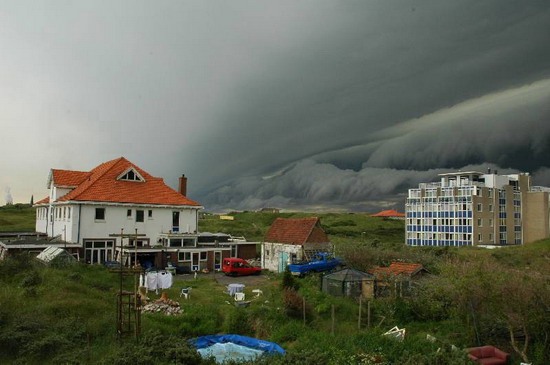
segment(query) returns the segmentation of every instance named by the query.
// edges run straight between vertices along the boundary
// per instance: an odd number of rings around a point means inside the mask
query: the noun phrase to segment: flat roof
[[[455,172],[438,174],[438,176],[454,176],[471,175],[483,175],[485,174],[477,171],[466,171],[464,172]]]

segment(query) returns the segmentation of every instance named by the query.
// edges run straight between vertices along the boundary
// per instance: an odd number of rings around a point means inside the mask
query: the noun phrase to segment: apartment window
[[[491,233],[489,233],[489,241],[492,242],[493,240],[493,234]]]
[[[178,255],[178,261],[183,262],[187,261],[191,261],[191,253],[189,252],[179,252]]]
[[[95,220],[98,221],[104,221],[105,219],[105,208],[95,208]]]
[[[153,212],[152,210],[148,210],[148,218],[151,219],[153,218]]]
[[[200,252],[200,260],[202,261],[206,261],[207,259],[207,253],[206,251],[204,252]]]
[[[477,222],[478,227],[482,227],[482,220],[483,219],[479,218],[478,217]]]
[[[478,241],[481,242],[483,241],[483,237],[481,233],[479,233],[478,236]]]
[[[142,210],[136,210],[136,222],[144,222],[144,211]]]
[[[127,217],[130,218],[131,218],[132,214],[132,209],[128,209],[127,212]]]
[[[478,196],[481,197],[483,196],[482,191],[482,190],[480,187],[478,190]]]
[[[491,204],[489,204],[489,211],[492,212],[493,212],[493,205]]]
[[[478,212],[482,212],[482,205],[483,204],[479,203],[477,205],[477,210]]]
[[[493,197],[493,189],[489,189],[488,192],[488,197],[491,198]]]
[[[493,227],[493,219],[489,219],[489,226],[492,227]]]

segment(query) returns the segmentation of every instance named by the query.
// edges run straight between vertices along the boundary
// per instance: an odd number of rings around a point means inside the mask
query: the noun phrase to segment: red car
[[[246,275],[258,275],[262,272],[260,267],[254,267],[249,264],[244,259],[238,258],[225,258],[222,262],[222,270],[225,274],[229,276]]]

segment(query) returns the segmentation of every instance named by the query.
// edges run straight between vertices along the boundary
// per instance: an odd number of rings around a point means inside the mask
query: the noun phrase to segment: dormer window
[[[126,171],[122,174],[119,176],[117,180],[128,181],[144,182],[145,180],[134,168],[130,168],[130,169]]]

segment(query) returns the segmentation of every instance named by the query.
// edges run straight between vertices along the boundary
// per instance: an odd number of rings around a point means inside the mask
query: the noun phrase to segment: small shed
[[[375,279],[374,275],[350,268],[346,268],[323,276],[322,283],[322,291],[334,296],[340,296],[357,297],[362,296],[368,298],[372,298],[374,295],[374,285]]]
[[[65,250],[61,248],[52,246],[49,246],[43,250],[36,258],[40,261],[45,264],[51,265],[62,266],[70,264],[76,262],[76,258],[70,254]]]

